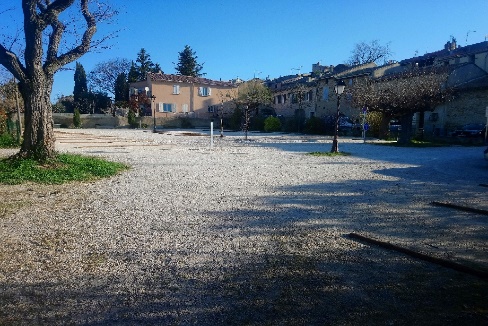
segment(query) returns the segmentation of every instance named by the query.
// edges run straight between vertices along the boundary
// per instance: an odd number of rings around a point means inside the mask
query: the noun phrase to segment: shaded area
[[[78,324],[83,325],[190,325],[317,325],[330,324],[339,325],[362,324],[370,325],[387,324],[405,325],[418,324],[440,325],[453,324],[485,324],[487,316],[487,284],[478,279],[437,267],[368,248],[361,248],[357,253],[350,255],[335,255],[326,260],[316,257],[288,254],[282,254],[247,257],[238,268],[229,269],[210,277],[202,277],[208,274],[214,274],[214,266],[171,269],[153,265],[151,278],[139,278],[135,275],[126,275],[135,279],[129,285],[121,285],[120,280],[102,277],[77,279],[67,283],[1,284],[1,324],[52,325]],[[369,267],[370,273],[364,273],[365,265]]]
[[[347,169],[364,169],[365,178],[351,179],[338,174],[334,180],[302,182],[293,186],[270,186],[267,196],[256,196],[245,181],[233,188],[199,199],[213,202],[215,209],[196,212],[207,217],[195,224],[189,235],[178,228],[192,219],[176,221],[178,205],[168,212],[174,219],[163,220],[164,215],[147,217],[153,242],[169,235],[175,241],[153,250],[146,249],[142,240],[131,250],[114,246],[82,258],[83,272],[66,279],[57,279],[55,274],[50,281],[15,281],[13,276],[23,271],[0,270],[4,280],[0,284],[0,325],[63,325],[68,324],[91,325],[330,325],[429,325],[484,324],[488,323],[488,281],[411,258],[397,253],[368,246],[350,240],[346,235],[355,230],[440,257],[444,257],[486,269],[488,265],[488,241],[487,222],[484,217],[431,206],[430,201],[454,198],[463,201],[477,201],[482,207],[487,190],[472,185],[479,177],[466,170],[457,175],[455,170],[442,168],[450,164],[462,166],[462,158],[439,162],[433,157],[425,156],[417,163],[402,151],[393,150],[383,159],[409,165],[390,168],[375,168],[371,174],[367,169],[368,160],[375,160],[374,147],[364,161],[341,157],[333,159],[313,158],[300,160],[300,168],[326,169],[329,165],[342,165],[347,176]],[[211,241],[222,244],[212,251],[204,245],[196,246],[191,240],[204,233]],[[277,166],[262,167],[248,176],[272,183],[265,176]],[[238,196],[242,203],[232,208],[221,209],[218,203]],[[63,251],[62,238],[48,243],[60,256]],[[181,176],[188,178],[189,192],[197,186],[184,169]],[[125,273],[111,273],[110,266],[124,266]],[[344,150],[354,154],[354,147],[364,144],[344,144]],[[454,175],[453,183],[445,182],[445,174]],[[296,147],[296,151],[312,152],[311,148]],[[131,234],[116,236],[137,237],[137,232],[130,230]],[[438,192],[432,193],[432,185],[437,186]],[[183,237],[184,243],[176,242]]]

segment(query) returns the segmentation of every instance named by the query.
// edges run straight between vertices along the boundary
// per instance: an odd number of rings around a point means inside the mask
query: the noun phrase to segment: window
[[[182,111],[183,113],[187,113],[189,112],[188,108],[188,104],[182,104]]]
[[[434,112],[432,113],[431,113],[429,117],[429,121],[437,121],[439,117],[438,114],[439,113]]]
[[[177,95],[180,94],[180,86],[178,85],[173,85],[173,94]]]
[[[327,87],[324,87],[323,91],[323,95],[322,98],[324,101],[328,101],[329,97],[329,87],[325,86]]]
[[[307,91],[309,92],[305,93],[305,101],[312,101],[313,99],[313,91]]]
[[[277,104],[281,104],[283,103],[283,99],[284,99],[283,95],[279,95],[277,96],[276,97],[276,102]]]
[[[175,112],[176,109],[176,105],[171,103],[159,103],[158,106],[158,111],[161,112]]]
[[[199,87],[199,95],[202,96],[210,96],[211,94],[211,88],[207,87]]]

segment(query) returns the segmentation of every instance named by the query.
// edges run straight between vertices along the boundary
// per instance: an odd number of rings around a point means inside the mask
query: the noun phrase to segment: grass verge
[[[5,134],[0,134],[0,148],[14,148],[19,146],[19,142],[11,135],[7,133],[3,133]]]
[[[0,183],[7,184],[21,184],[27,182],[32,182],[46,184],[60,184],[73,181],[85,181],[108,177],[115,175],[130,168],[122,163],[110,162],[103,159],[72,154],[58,154],[54,159],[42,164],[34,160],[14,158],[6,158],[0,160]]]

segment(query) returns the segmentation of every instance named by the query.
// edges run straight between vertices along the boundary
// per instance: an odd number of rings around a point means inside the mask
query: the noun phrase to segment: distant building
[[[433,112],[417,113],[414,117],[414,129],[421,130],[425,133],[436,135],[446,135],[457,126],[468,123],[486,123],[485,109],[488,105],[488,42],[483,42],[463,47],[459,47],[453,38],[441,50],[397,62],[390,62],[382,66],[377,66],[373,63],[352,66],[341,64],[334,66],[323,66],[318,63],[312,65],[312,72],[308,74],[292,75],[265,81],[267,85],[273,94],[274,99],[273,106],[277,114],[286,117],[302,117],[306,119],[312,117],[323,118],[335,114],[337,106],[337,97],[334,92],[334,87],[339,80],[343,80],[347,86],[352,86],[357,78],[367,78],[374,79],[383,77],[387,75],[400,73],[413,68],[440,67],[447,67],[450,72],[447,85],[455,90],[455,95],[452,100],[439,106]],[[361,109],[349,106],[351,102],[346,99],[341,102],[341,113],[354,119],[358,117]]]
[[[210,118],[217,115],[219,109],[229,109],[230,105],[226,96],[231,91],[236,89],[237,85],[231,82],[217,81],[204,78],[158,73],[148,73],[146,80],[130,84],[130,95],[143,92],[149,97],[155,96],[153,111],[145,115],[152,115],[155,111],[155,118],[162,118],[176,116],[185,116],[197,118]]]
[[[455,91],[455,95],[453,100],[441,105],[431,112],[425,112],[424,117],[416,115],[417,128],[421,128],[424,132],[429,134],[446,135],[457,126],[469,123],[485,123],[486,119],[485,115],[488,104],[488,41],[462,47],[457,46],[455,38],[445,44],[444,49],[409,59],[404,60],[400,62],[401,66],[407,68],[417,67],[442,66],[448,67],[451,71],[448,80],[448,87],[452,87]]]

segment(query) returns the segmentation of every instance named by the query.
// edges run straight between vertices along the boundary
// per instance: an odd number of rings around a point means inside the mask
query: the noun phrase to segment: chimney
[[[452,38],[450,42],[449,40],[445,45],[445,50],[450,51],[452,51],[456,49],[457,48],[456,39],[454,38]]]

